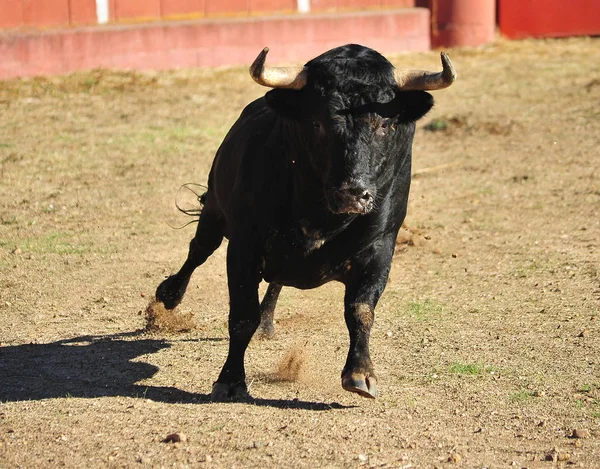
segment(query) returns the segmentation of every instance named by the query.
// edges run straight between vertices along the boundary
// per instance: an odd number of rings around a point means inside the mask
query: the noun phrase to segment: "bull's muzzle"
[[[327,199],[330,211],[337,214],[367,214],[373,209],[374,199],[373,193],[361,184],[343,184],[341,188],[332,191]]]

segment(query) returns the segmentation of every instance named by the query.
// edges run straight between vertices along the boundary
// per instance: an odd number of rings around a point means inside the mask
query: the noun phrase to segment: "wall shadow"
[[[209,394],[192,393],[172,387],[149,386],[136,384],[155,375],[160,369],[150,363],[131,361],[140,356],[155,353],[172,345],[164,339],[136,338],[144,331],[135,331],[121,334],[98,336],[81,336],[44,344],[29,344],[0,347],[0,402],[8,402],[54,398],[76,397],[83,398],[112,397],[116,396],[151,399],[155,401],[171,403],[211,403]],[[244,401],[251,405],[323,411],[346,408],[338,403],[307,402],[295,399],[290,400],[252,399]],[[193,340],[210,341],[225,339],[205,338]]]

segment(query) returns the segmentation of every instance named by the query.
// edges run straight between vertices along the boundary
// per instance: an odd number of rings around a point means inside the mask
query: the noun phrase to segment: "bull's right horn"
[[[307,78],[307,73],[304,67],[265,67],[264,65],[269,48],[265,47],[253,62],[249,70],[251,76],[255,82],[263,86],[274,88],[279,88],[299,90],[303,88],[306,84]]]
[[[420,90],[429,91],[442,89],[448,87],[456,80],[457,74],[455,69],[449,57],[446,53],[442,52],[441,57],[443,68],[442,72],[434,72],[418,70],[395,70],[394,75],[399,89],[404,90]]]

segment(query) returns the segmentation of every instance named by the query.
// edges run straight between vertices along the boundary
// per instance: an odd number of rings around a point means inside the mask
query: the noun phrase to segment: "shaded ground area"
[[[334,283],[313,291],[283,290],[277,310],[277,339],[252,342],[246,357],[252,402],[214,405],[206,399],[227,352],[225,250],[223,245],[195,275],[180,311],[193,316],[196,328],[186,333],[146,333],[144,311],[158,283],[182,263],[194,226],[173,230],[189,221],[173,204],[181,184],[205,182],[215,150],[245,103],[265,92],[241,69],[184,71],[150,74],[98,71],[55,78],[0,82],[0,467],[510,467],[600,467],[600,253],[600,42],[598,38],[500,43],[482,49],[450,51],[461,77],[451,89],[436,93],[436,108],[419,124],[414,149],[414,177],[406,229],[401,233],[389,284],[378,308],[371,342],[382,396],[373,403],[342,391],[339,381],[348,343],[342,312],[343,289]],[[436,52],[393,57],[394,64],[415,68],[433,68],[439,63]],[[301,350],[303,369],[291,381],[282,379],[281,362]],[[187,441],[174,444],[162,442],[172,432],[185,432]],[[193,206],[194,195],[178,194],[179,205]]]

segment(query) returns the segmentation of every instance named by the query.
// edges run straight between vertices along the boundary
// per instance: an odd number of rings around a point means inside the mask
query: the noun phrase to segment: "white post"
[[[309,13],[311,8],[310,1],[311,0],[297,0],[297,4],[298,12],[301,13]]]
[[[98,24],[103,24],[108,23],[109,19],[109,7],[108,0],[96,0],[96,8],[97,18]]]

